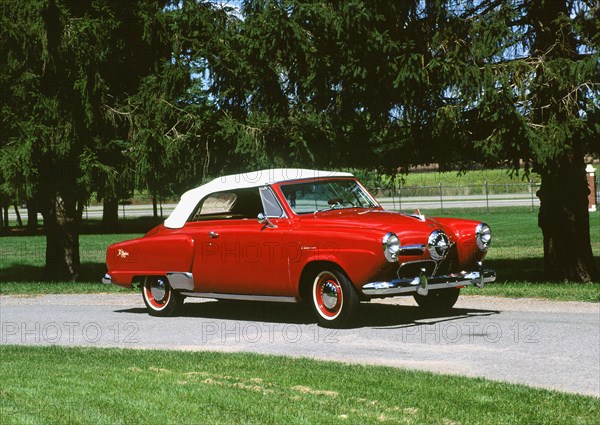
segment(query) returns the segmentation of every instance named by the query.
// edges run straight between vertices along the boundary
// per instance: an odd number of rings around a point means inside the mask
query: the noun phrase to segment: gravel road
[[[88,295],[0,296],[0,342],[6,344],[85,346],[190,350],[241,351],[304,357],[355,363],[385,365],[478,377],[600,397],[600,304],[499,298],[478,296],[461,297],[452,313],[442,316],[424,315],[411,298],[380,300],[362,306],[360,319],[354,329],[332,330],[317,327],[310,313],[300,306],[285,304],[242,303],[195,299],[187,300],[181,317],[157,318],[147,316],[140,294],[97,294]]]

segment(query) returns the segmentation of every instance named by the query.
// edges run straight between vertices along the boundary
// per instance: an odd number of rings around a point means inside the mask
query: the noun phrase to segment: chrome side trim
[[[201,292],[182,292],[182,295],[188,296],[190,297],[207,298],[230,300],[257,301],[275,302],[286,303],[297,303],[296,297],[276,296],[253,295],[241,294],[215,293]]]
[[[401,278],[386,282],[374,282],[368,283],[362,286],[362,290],[365,295],[376,296],[392,296],[405,293],[417,292],[421,294],[425,294],[431,290],[462,286],[475,285],[479,286],[485,283],[493,283],[496,279],[496,274],[494,270],[488,269],[482,272],[478,271],[463,272],[447,275],[426,276],[422,273],[414,278]]]
[[[193,291],[194,285],[193,277],[192,273],[186,272],[167,272],[166,275],[170,285],[172,289],[176,290],[180,290]]]
[[[102,283],[108,285],[112,283],[112,279],[110,275],[106,273],[102,279]]]

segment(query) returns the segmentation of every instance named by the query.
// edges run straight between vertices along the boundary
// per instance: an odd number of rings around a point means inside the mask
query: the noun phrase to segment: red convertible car
[[[127,287],[139,286],[149,314],[159,316],[175,315],[187,297],[285,302],[310,304],[320,325],[330,327],[344,326],[355,314],[360,301],[411,294],[422,308],[435,310],[452,308],[462,286],[473,285],[480,287],[496,279],[494,270],[485,270],[481,264],[491,243],[491,230],[485,223],[463,219],[427,218],[419,213],[408,214],[386,211],[351,173],[298,169],[272,169],[222,177],[185,193],[171,215],[161,224],[140,238],[111,245],[107,250],[106,260],[108,271],[102,282]]]

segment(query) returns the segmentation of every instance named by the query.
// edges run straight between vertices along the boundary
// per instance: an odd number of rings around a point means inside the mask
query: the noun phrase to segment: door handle
[[[209,232],[209,237],[212,238],[217,238],[219,237],[219,233],[212,231]]]

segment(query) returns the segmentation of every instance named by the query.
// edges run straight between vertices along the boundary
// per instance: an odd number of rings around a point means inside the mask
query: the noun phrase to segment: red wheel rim
[[[153,280],[147,280],[144,286],[144,294],[147,301],[151,308],[155,310],[160,310],[164,308],[168,303],[171,295],[171,291],[169,285],[161,278],[150,278]]]
[[[330,320],[338,316],[341,311],[343,303],[343,294],[341,285],[335,276],[329,272],[321,272],[316,278],[313,287],[313,293],[315,305],[321,316]]]

